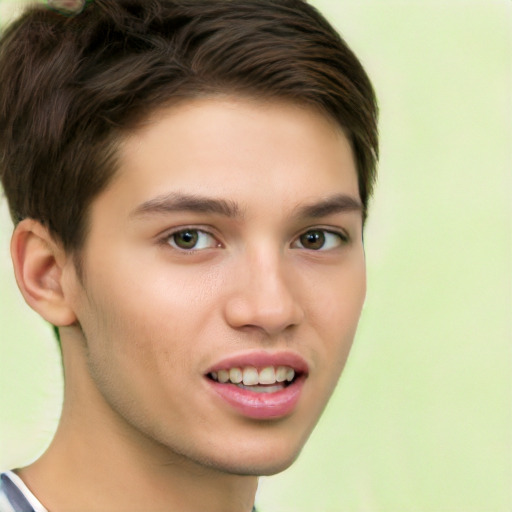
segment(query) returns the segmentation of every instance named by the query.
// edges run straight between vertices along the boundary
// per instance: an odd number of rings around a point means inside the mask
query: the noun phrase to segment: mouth
[[[308,375],[308,367],[303,359],[293,354],[282,355],[253,354],[249,356],[233,358],[220,363],[206,373],[205,377],[209,386],[223,402],[243,416],[255,419],[276,419],[290,415],[295,409],[299,401],[304,383]],[[280,364],[273,363],[278,360]]]
[[[302,375],[301,373],[288,366],[269,366],[259,369],[252,366],[245,367],[233,367],[207,373],[207,377],[213,381],[222,384],[232,384],[242,389],[256,393],[274,393],[282,390],[293,384],[294,381]]]

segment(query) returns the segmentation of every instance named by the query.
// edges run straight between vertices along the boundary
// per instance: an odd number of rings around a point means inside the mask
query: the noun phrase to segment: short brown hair
[[[372,86],[360,62],[339,35],[314,7],[301,0],[91,0],[80,13],[60,13],[43,5],[30,7],[4,34],[0,42],[0,175],[14,223],[28,217],[41,221],[61,240],[67,250],[78,251],[86,238],[88,206],[107,185],[116,171],[116,144],[125,132],[156,110],[177,101],[198,96],[226,93],[268,99],[284,99],[319,108],[338,122],[351,141],[356,159],[361,200],[366,208],[374,184],[378,151],[376,99]]]

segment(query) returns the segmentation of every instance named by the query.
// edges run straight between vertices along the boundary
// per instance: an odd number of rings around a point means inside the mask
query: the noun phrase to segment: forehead
[[[233,201],[245,208],[275,206],[277,200],[282,209],[293,209],[297,204],[336,194],[348,194],[359,200],[356,168],[352,148],[342,129],[328,117],[314,109],[285,102],[252,100],[231,98],[203,98],[180,104],[159,112],[126,138],[120,148],[119,169],[111,185],[101,196],[107,196],[110,207],[117,209],[127,216],[140,205],[157,197],[177,193],[189,195],[211,196]]]

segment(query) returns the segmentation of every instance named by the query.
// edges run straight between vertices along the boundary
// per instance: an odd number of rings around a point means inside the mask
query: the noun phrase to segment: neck
[[[199,464],[142,435],[124,422],[107,405],[96,388],[90,385],[87,373],[77,358],[65,353],[66,389],[63,410],[58,430],[48,450],[33,464],[19,471],[21,477],[46,508],[54,512],[73,512],[101,510],[107,512],[138,512],[142,510],[193,512],[204,510],[215,512],[251,512],[257,487],[257,477],[233,475]]]

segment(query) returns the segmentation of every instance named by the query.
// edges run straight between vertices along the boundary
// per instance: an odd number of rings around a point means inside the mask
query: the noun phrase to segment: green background
[[[261,512],[511,512],[512,508],[512,200],[512,4],[511,0],[439,1],[314,0],[362,59],[373,80],[380,99],[382,152],[379,181],[366,232],[369,292],[356,342],[339,386],[320,423],[296,464],[280,475],[262,479],[257,499]],[[3,198],[0,203],[0,470],[25,464],[34,459],[49,442],[59,415],[62,381],[58,351],[50,330],[24,305],[13,280],[8,251],[11,227]],[[0,21],[5,22],[23,1],[0,0]]]

